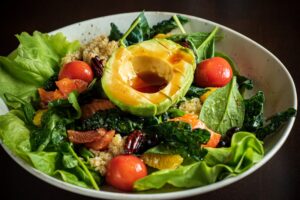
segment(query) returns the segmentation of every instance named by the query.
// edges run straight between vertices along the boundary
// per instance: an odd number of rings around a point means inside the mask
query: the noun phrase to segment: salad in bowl
[[[41,172],[65,182],[84,188],[99,190],[108,186],[124,192],[138,192],[173,191],[204,186],[242,174],[264,158],[264,139],[275,132],[285,123],[295,116],[296,110],[291,107],[266,117],[264,113],[265,99],[264,91],[249,92],[254,88],[254,82],[246,76],[242,74],[232,57],[216,48],[223,38],[221,27],[216,26],[208,31],[200,31],[188,32],[184,27],[190,23],[189,18],[177,14],[150,26],[143,11],[136,18],[127,30],[122,33],[117,24],[112,23],[109,35],[99,34],[83,44],[76,40],[69,42],[62,33],[45,34],[36,31],[31,35],[24,32],[17,36],[20,44],[9,56],[0,56],[0,96],[10,111],[0,116],[0,139],[4,146],[27,163]]]

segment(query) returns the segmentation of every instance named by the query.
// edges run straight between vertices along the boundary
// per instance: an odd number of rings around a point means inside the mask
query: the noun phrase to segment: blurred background
[[[79,21],[119,13],[138,11],[167,11],[188,14],[207,19],[229,27],[251,38],[269,50],[283,62],[293,77],[296,85],[300,87],[299,60],[300,49],[298,36],[300,36],[299,19],[300,10],[297,1],[223,0],[212,0],[208,1],[198,0],[113,0],[104,1],[96,0],[51,1],[39,0],[28,0],[23,2],[7,1],[2,3],[1,8],[0,55],[6,55],[16,48],[18,43],[14,35],[25,31],[31,33],[35,30],[43,32],[48,32]],[[215,199],[247,200],[253,199],[262,200],[297,199],[298,194],[297,190],[300,185],[300,161],[298,152],[300,141],[300,124],[298,119],[288,139],[280,150],[268,163],[251,175],[238,182],[216,191],[189,198],[210,200]],[[1,195],[8,199],[44,199],[84,200],[90,198],[71,193],[52,186],[36,178],[24,170],[18,165],[0,148],[0,159]]]

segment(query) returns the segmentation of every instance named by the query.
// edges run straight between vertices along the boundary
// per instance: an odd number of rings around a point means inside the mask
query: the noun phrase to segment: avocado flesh
[[[163,39],[152,39],[127,47],[128,48],[121,47],[115,51],[106,64],[101,82],[103,90],[109,99],[122,110],[140,116],[151,116],[160,114],[164,112],[181,98],[185,95],[193,80],[195,67],[196,69],[195,57],[192,51],[177,44],[169,40]],[[147,73],[149,72],[163,78],[167,81],[167,85],[156,92],[152,93],[142,92],[133,88],[133,82],[139,73]]]

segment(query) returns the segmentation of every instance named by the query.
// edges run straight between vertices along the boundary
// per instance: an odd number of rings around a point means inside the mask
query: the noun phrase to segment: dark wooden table
[[[83,1],[75,0],[67,2],[54,0],[50,1],[38,1],[28,0],[21,3],[10,2],[2,3],[1,8],[0,55],[6,55],[17,46],[17,41],[14,35],[23,31],[32,32],[36,30],[47,32],[69,24],[88,19],[117,13],[146,10],[151,11],[167,11],[183,13],[193,15],[217,22],[233,29],[247,36],[261,44],[272,52],[282,61],[293,76],[296,86],[300,86],[299,61],[300,50],[299,43],[300,29],[299,17],[300,9],[296,2],[288,1],[233,0],[204,1],[190,0],[160,0],[135,0],[124,0],[120,1],[109,0],[102,3],[98,0],[89,0]],[[277,154],[266,164],[253,174],[238,182],[219,190],[188,199],[203,199],[207,200],[216,199],[244,200],[251,199],[268,200],[297,199],[300,180],[300,161],[299,157],[300,137],[300,121],[297,120],[287,141]],[[90,199],[90,198],[71,193],[52,186],[36,178],[24,170],[18,165],[0,148],[0,182],[1,199],[38,199],[60,199],[69,200]]]

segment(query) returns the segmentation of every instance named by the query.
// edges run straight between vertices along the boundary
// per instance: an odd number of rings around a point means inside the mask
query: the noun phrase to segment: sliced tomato
[[[175,118],[169,120],[172,121],[182,121],[190,124],[193,130],[194,129],[198,128],[205,129],[210,132],[210,138],[207,144],[201,145],[204,147],[216,147],[218,144],[221,138],[221,134],[217,133],[210,129],[199,119],[197,115],[191,114],[185,114],[185,115]]]
[[[57,86],[63,95],[64,94],[66,96],[73,91],[78,91],[76,92],[80,93],[86,90],[88,85],[88,83],[84,81],[79,79],[74,79],[64,78],[60,80],[55,82]]]

